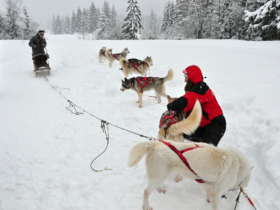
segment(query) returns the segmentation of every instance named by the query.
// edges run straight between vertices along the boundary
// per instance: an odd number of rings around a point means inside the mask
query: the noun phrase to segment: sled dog
[[[123,71],[125,77],[126,77],[130,74],[135,73],[137,73],[141,75],[146,75],[146,74],[149,69],[153,64],[152,58],[149,56],[148,56],[143,60],[139,60],[134,58],[126,60],[127,59],[121,59],[120,62],[121,66],[121,70]]]
[[[112,53],[112,50],[108,57],[109,64],[110,68],[115,60],[119,61],[123,59],[126,59],[127,55],[131,52],[127,49],[129,48],[124,48],[122,52],[118,53]]]
[[[187,178],[195,181],[201,184],[207,195],[207,202],[212,204],[212,210],[218,210],[219,201],[220,197],[229,191],[247,187],[251,173],[251,167],[247,159],[241,153],[236,150],[219,148],[205,143],[192,143],[169,141],[162,141],[154,140],[147,142],[139,143],[131,149],[129,157],[128,166],[131,167],[135,165],[146,155],[146,170],[148,182],[147,186],[144,191],[143,200],[143,210],[151,210],[152,208],[149,202],[149,197],[154,190],[158,190],[160,192],[166,192],[161,187],[167,177],[172,173],[179,174],[183,178]],[[177,153],[180,153],[182,157]],[[183,161],[185,157],[185,162]]]
[[[99,51],[98,57],[99,59],[100,64],[101,63],[105,61],[103,60],[108,60],[108,57],[109,59],[111,52],[112,54],[112,49],[107,49],[106,47],[102,47]]]
[[[135,90],[138,96],[138,101],[136,102],[140,105],[137,105],[141,108],[143,104],[142,99],[143,92],[150,90],[155,90],[158,103],[161,103],[161,96],[166,96],[164,83],[167,81],[172,80],[173,76],[173,70],[170,69],[165,77],[159,78],[161,77],[134,77],[129,79],[125,78],[126,79],[122,80],[122,84],[121,91],[123,91],[129,89]]]

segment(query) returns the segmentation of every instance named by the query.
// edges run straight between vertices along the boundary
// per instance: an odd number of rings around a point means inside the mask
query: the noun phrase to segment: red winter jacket
[[[188,91],[183,97],[187,100],[187,104],[183,111],[186,113],[190,113],[193,108],[196,100],[199,100],[200,103],[202,108],[203,115],[200,123],[200,127],[203,127],[207,125],[215,118],[223,114],[222,110],[217,101],[216,98],[211,89],[208,89],[204,94],[200,94],[196,92]]]
[[[217,101],[215,96],[212,91],[203,80],[203,76],[201,71],[198,66],[193,65],[186,68],[183,72],[186,75],[188,80],[192,85],[190,88],[187,88],[185,95],[176,100],[168,105],[168,110],[180,111],[184,111],[186,113],[190,113],[194,106],[196,100],[199,100],[202,108],[203,115],[201,120],[200,127],[203,127],[209,124],[215,118],[219,116],[223,115],[222,110]]]

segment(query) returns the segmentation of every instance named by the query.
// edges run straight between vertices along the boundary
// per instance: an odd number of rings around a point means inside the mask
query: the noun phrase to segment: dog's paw
[[[165,194],[167,190],[166,189],[165,187],[161,187],[157,188],[158,193],[162,193]]]
[[[176,183],[181,182],[183,179],[184,178],[180,175],[176,175],[175,179],[174,179]]]
[[[145,204],[143,207],[143,210],[153,210],[153,208],[148,205],[146,206]]]
[[[138,107],[141,108],[143,107],[142,104],[139,103]]]

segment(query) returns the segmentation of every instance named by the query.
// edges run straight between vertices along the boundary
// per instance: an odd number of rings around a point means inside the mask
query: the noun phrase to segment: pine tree
[[[82,26],[81,28],[82,24],[82,12],[81,8],[78,8],[76,14],[76,31],[79,33],[83,32],[82,31]]]
[[[117,13],[114,5],[112,6],[111,15],[111,24],[112,28],[115,28],[117,25]]]
[[[171,18],[170,15],[171,6],[171,2],[169,1],[166,5],[164,9],[163,20],[162,18],[161,32],[164,33],[165,33],[170,25]]]
[[[280,19],[279,15],[280,11],[280,0],[269,0],[262,6],[255,11],[251,12],[246,12],[245,16],[246,28],[247,39],[260,40],[280,40]]]
[[[109,39],[111,35],[112,30],[111,21],[111,11],[108,2],[105,1],[103,5],[101,15],[99,16],[98,25],[98,31],[97,38],[100,39]]]
[[[176,18],[175,20],[176,24],[181,25],[185,24],[184,23],[185,18],[187,17],[189,13],[190,1],[191,0],[177,0],[176,3],[175,10],[176,14]]]
[[[28,13],[26,8],[24,8],[23,11],[24,17],[23,22],[24,20],[23,36],[24,39],[30,39],[32,35],[34,32],[33,30],[32,32],[31,25],[31,21]]]
[[[6,26],[5,19],[0,13],[0,39],[2,39],[6,38],[7,34],[6,33]]]
[[[98,24],[98,29],[97,38],[100,39],[106,39],[107,35],[107,31],[109,24],[109,20],[103,11],[102,11],[99,17]]]
[[[71,20],[69,16],[68,16],[64,17],[63,25],[64,25],[63,29],[64,27],[64,33],[66,34],[70,34],[71,32]]]
[[[11,39],[15,39],[19,38],[20,34],[20,27],[18,23],[20,16],[20,11],[19,7],[17,3],[11,0],[7,0],[7,5],[6,22],[7,20],[6,28],[6,32],[9,38]]]
[[[155,39],[159,38],[159,33],[160,29],[158,17],[157,16],[153,10],[152,9],[149,16],[148,16],[144,22],[145,24],[143,32],[143,37],[146,39]]]
[[[123,39],[138,39],[142,29],[143,29],[141,12],[138,6],[138,4],[137,0],[128,0],[128,6],[127,11],[128,13],[125,19],[124,18],[124,23],[122,26],[122,33]]]
[[[88,11],[85,9],[83,9],[82,12],[81,20],[81,24],[80,28],[81,26],[81,31],[80,31],[82,34],[84,39],[85,33],[89,32],[89,18]]]
[[[71,18],[71,32],[73,35],[73,33],[77,32],[77,21],[76,14],[73,10]]]
[[[98,19],[98,13],[96,8],[94,4],[95,3],[91,3],[89,10],[89,32],[91,33],[95,31],[97,27]]]
[[[242,30],[242,29],[244,25],[243,15],[245,8],[246,3],[242,0],[230,1],[232,0],[225,0],[224,4],[222,8],[222,16],[220,22],[221,31],[221,35],[220,38],[224,38],[228,39],[233,38],[241,38]]]

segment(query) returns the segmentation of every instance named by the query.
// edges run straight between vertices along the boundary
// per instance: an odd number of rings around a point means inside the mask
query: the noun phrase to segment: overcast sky
[[[17,1],[21,1],[23,6],[26,6],[32,18],[37,22],[44,26],[49,21],[50,21],[53,15],[69,15],[75,9],[80,6],[82,8],[88,8],[92,1],[98,8],[101,8],[105,0],[14,0]],[[167,0],[138,0],[140,8],[144,14],[149,14],[152,8],[157,14],[162,14],[162,11]],[[127,0],[107,0],[110,4],[114,4],[119,14],[125,14],[126,9],[127,5]],[[2,10],[6,0],[0,0],[1,4]]]

